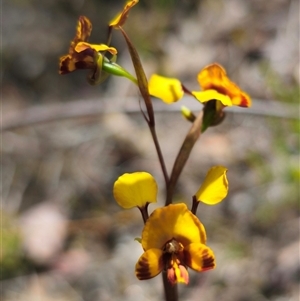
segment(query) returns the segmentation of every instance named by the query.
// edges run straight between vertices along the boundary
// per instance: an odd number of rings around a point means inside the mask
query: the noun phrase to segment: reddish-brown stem
[[[168,173],[166,168],[162,152],[161,151],[161,150],[158,139],[157,138],[155,127],[155,125],[152,125],[148,122],[147,121],[152,137],[156,150],[159,160],[162,170],[165,181],[166,188],[168,187],[169,179]]]
[[[176,158],[174,164],[171,174],[170,179],[167,186],[167,193],[165,205],[168,205],[172,203],[173,196],[176,185],[180,175],[186,163],[195,144],[201,134],[201,130],[203,114],[203,111],[201,111],[193,123],[186,137]]]
[[[167,277],[167,273],[166,272],[162,272],[163,284],[164,284],[165,298],[166,301],[178,301],[178,286],[176,282],[173,286],[171,283],[170,283]]]
[[[196,196],[193,196],[193,200],[191,212],[195,215],[196,215],[197,210],[199,203],[197,199],[196,200]]]
[[[182,85],[182,91],[183,89],[184,93],[190,95],[194,97],[194,96],[190,90],[188,89],[182,84],[181,87]]]
[[[141,207],[138,207],[141,213],[144,223],[145,224],[149,216],[148,213],[148,207],[149,203],[147,203],[144,207],[140,208]]]

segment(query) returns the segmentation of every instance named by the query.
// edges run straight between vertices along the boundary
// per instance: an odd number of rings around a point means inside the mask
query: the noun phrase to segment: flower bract
[[[248,94],[243,91],[234,83],[228,78],[225,69],[218,64],[214,63],[203,68],[198,75],[198,81],[203,91],[193,91],[192,93],[196,98],[198,100],[203,103],[214,99],[219,101],[223,106],[230,106],[232,105],[244,107],[251,107],[251,100]]]
[[[145,207],[148,203],[152,203],[156,202],[157,194],[157,184],[155,180],[152,175],[146,172],[135,172],[133,173],[126,173],[119,177],[114,184],[113,191],[114,197],[118,204],[125,209],[129,209],[134,207],[138,207],[140,208]]]
[[[226,175],[227,169],[222,166],[213,166],[208,172],[203,183],[195,195],[197,200],[209,205],[214,205],[220,202],[227,196],[228,190],[228,181]]]
[[[189,280],[187,269],[188,267],[199,272],[215,268],[215,262],[214,255],[211,249],[206,246],[206,235],[205,228],[196,216],[190,212],[185,204],[181,203],[179,204],[171,204],[165,207],[156,209],[149,217],[143,229],[141,242],[144,252],[139,259],[136,265],[136,275],[138,279],[143,280],[153,278],[161,272],[165,271],[170,282],[174,284],[178,282],[187,284]]]

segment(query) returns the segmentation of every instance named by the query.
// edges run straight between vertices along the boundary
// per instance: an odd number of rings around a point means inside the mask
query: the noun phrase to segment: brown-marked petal
[[[126,5],[124,6],[123,11],[116,16],[109,24],[110,27],[113,27],[118,28],[119,26],[123,26],[125,22],[128,17],[129,12],[131,8],[139,2],[139,0],[129,0],[131,1],[127,1]]]
[[[210,248],[203,244],[197,243],[193,243],[187,246],[186,246],[184,250],[185,264],[192,269],[199,272],[209,270],[215,268],[215,259],[213,251]]]
[[[73,40],[71,43],[69,51],[69,55],[73,53],[78,42],[84,41],[86,42],[90,36],[92,29],[92,24],[90,20],[86,17],[84,16],[80,16],[78,20],[76,31],[76,34]]]
[[[162,250],[158,249],[150,249],[143,253],[136,264],[135,271],[136,275],[139,280],[144,280],[152,278],[156,276],[161,272],[163,268],[163,264],[162,257],[163,253]]]
[[[75,61],[73,60],[72,59],[70,55],[65,55],[60,58],[59,65],[59,74],[66,74],[74,71],[75,69],[76,71]]]

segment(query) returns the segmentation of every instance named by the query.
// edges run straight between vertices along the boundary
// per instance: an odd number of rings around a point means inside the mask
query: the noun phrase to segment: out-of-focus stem
[[[151,133],[152,137],[156,150],[159,160],[162,170],[166,185],[167,188],[169,182],[169,178],[165,164],[163,156],[161,150],[160,145],[157,138],[155,127],[155,125],[151,125],[151,124],[147,122]]]
[[[165,300],[168,301],[178,301],[178,287],[176,282],[174,285],[171,284],[167,278],[167,274],[168,273],[164,272],[162,274],[164,288],[165,296]]]
[[[167,193],[165,205],[168,205],[172,203],[173,196],[176,185],[180,175],[186,163],[195,144],[201,134],[201,130],[203,117],[203,111],[201,111],[193,123],[183,143],[174,163],[169,182],[167,186]]]

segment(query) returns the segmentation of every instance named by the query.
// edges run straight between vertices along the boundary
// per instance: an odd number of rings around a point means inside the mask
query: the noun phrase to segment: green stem
[[[178,287],[177,283],[173,285],[171,284],[167,278],[167,274],[166,272],[162,272],[163,284],[164,285],[165,299],[167,301],[178,301]]]
[[[127,78],[137,85],[138,85],[138,83],[137,79],[126,70],[122,67],[114,62],[110,61],[105,57],[104,58],[102,68],[105,72],[118,76],[126,77]]]

